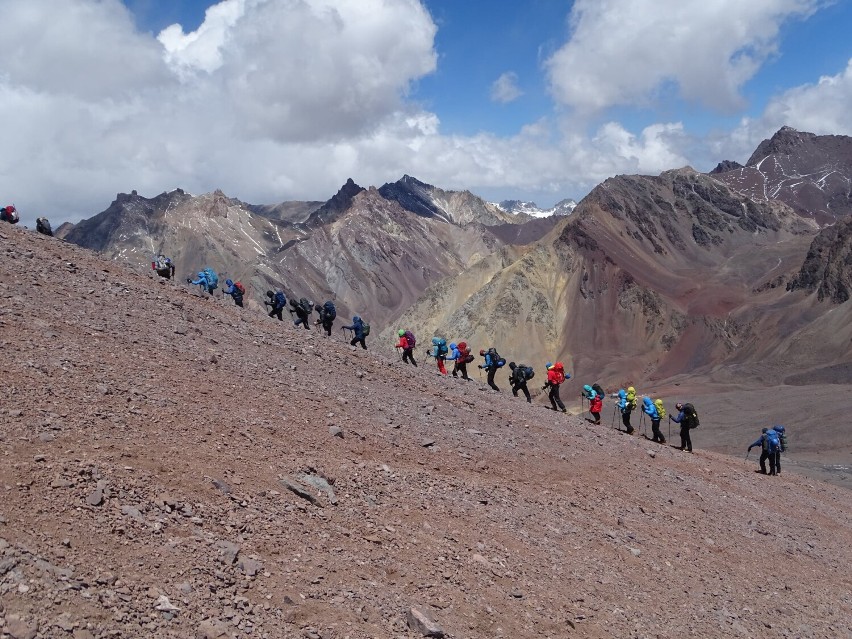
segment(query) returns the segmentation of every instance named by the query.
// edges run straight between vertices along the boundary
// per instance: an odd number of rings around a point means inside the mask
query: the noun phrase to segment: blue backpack
[[[208,288],[211,292],[218,287],[219,278],[217,274],[211,268],[207,267],[202,270],[203,274],[204,273],[208,283]]]
[[[434,356],[437,357],[446,355],[448,351],[447,343],[445,338],[433,337],[432,339],[432,343],[434,347]]]
[[[781,451],[780,439],[777,432],[773,430],[768,430],[765,436],[766,452],[771,453],[776,453]]]
[[[329,321],[336,319],[336,309],[334,304],[330,301],[326,301],[323,306],[325,319]]]
[[[285,307],[287,303],[286,297],[283,292],[280,291],[275,293],[274,300],[275,306],[273,307],[277,310]]]

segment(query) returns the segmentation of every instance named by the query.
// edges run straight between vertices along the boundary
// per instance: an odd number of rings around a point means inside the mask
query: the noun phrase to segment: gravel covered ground
[[[325,639],[439,636],[456,637],[852,637],[852,492],[789,473],[773,478],[753,474],[754,462],[699,450],[692,455],[547,410],[540,395],[532,405],[512,397],[501,372],[499,395],[480,382],[440,378],[432,367],[408,368],[384,355],[350,348],[337,328],[332,339],[268,318],[255,305],[242,309],[99,258],[86,250],[7,225],[0,228],[0,543],[0,635],[4,639],[138,637],[321,637]]]

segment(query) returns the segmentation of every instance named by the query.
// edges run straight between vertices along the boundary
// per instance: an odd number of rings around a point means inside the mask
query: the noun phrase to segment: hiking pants
[[[469,380],[466,368],[467,364],[463,363],[456,362],[454,366],[453,372],[453,376],[457,378],[457,373],[460,372],[462,376],[462,379]]]
[[[294,325],[298,327],[301,323],[305,329],[310,330],[308,319],[307,315],[297,314],[297,318],[294,322]]]
[[[437,367],[441,374],[446,375],[447,373],[444,362],[445,361],[445,357],[441,356],[439,356],[435,358],[437,363]]]
[[[497,370],[497,366],[493,366],[487,370],[487,382],[490,387],[496,391],[501,390],[495,385],[494,378]]]
[[[322,322],[322,327],[326,332],[328,337],[331,337],[333,324],[333,320],[326,320]]]
[[[665,439],[661,432],[660,427],[660,419],[653,420],[652,418],[651,422],[652,430],[652,441],[656,442],[661,443],[665,442]]]
[[[549,394],[549,399],[551,403],[553,410],[557,410],[557,405],[560,410],[565,411],[565,407],[560,397],[560,385],[556,384],[551,384]]]
[[[518,383],[512,383],[512,389],[513,396],[518,397],[518,390],[521,390],[524,394],[526,398],[528,403],[531,403],[531,396],[529,391],[527,385],[526,381]]]
[[[404,362],[409,361],[416,368],[417,364],[414,358],[413,352],[413,348],[403,349],[402,356],[402,361]]]
[[[599,412],[595,412],[589,411],[592,416],[595,424],[600,424],[600,414]]]
[[[236,306],[243,308],[243,299],[242,295],[237,297],[233,297]]]
[[[631,415],[632,409],[622,413],[622,422],[625,427],[627,432],[630,433],[634,430],[631,424]]]
[[[692,452],[692,445],[690,435],[690,431],[689,427],[685,426],[681,426],[680,432],[681,444],[681,450],[687,450],[688,452]],[[761,465],[765,473],[765,467],[764,465],[765,459],[763,455],[761,457]]]
[[[351,347],[356,345],[356,344],[360,343],[361,347],[365,350],[367,349],[364,337],[359,338],[356,336],[355,338],[354,336],[350,342]]]
[[[779,474],[781,473],[781,451],[774,453],[775,457],[775,465],[776,473]]]
[[[768,453],[769,469],[769,475],[776,475],[777,473],[776,461],[779,453],[773,452]]]
[[[278,321],[283,321],[282,312],[283,312],[283,308],[272,308],[268,313],[270,317],[276,317],[280,320]]]

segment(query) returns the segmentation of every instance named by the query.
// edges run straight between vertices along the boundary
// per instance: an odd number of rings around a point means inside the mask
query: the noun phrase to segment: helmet
[[[553,363],[551,362],[547,362],[546,365],[546,369],[550,369],[553,365]]]
[[[479,351],[479,355],[481,356],[485,356],[486,352],[484,349],[482,349]]]
[[[267,291],[266,292],[266,296],[270,297],[270,298],[274,297],[273,291],[269,290]]]
[[[400,337],[404,336],[405,332],[403,329],[399,329],[398,334]]]

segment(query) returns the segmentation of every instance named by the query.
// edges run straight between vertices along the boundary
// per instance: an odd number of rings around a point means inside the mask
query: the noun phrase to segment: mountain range
[[[249,286],[252,307],[268,288],[283,288],[289,296],[335,300],[342,315],[360,314],[370,320],[386,349],[401,326],[421,336],[442,335],[486,347],[494,344],[505,356],[534,363],[560,358],[582,379],[662,384],[685,375],[723,383],[756,379],[763,383],[781,383],[789,377],[849,381],[852,335],[848,300],[852,271],[849,249],[849,184],[852,177],[852,139],[842,136],[817,136],[785,127],[761,144],[745,166],[724,161],[708,175],[684,167],[655,176],[620,176],[604,181],[578,204],[563,200],[548,217],[535,218],[533,204],[509,200],[496,206],[466,191],[447,191],[407,176],[378,188],[357,186],[350,178],[329,201],[249,205],[220,192],[193,197],[179,189],[153,198],[121,194],[105,211],[62,231],[66,239],[114,258],[146,265],[155,251],[174,257],[184,277],[207,265]]]

